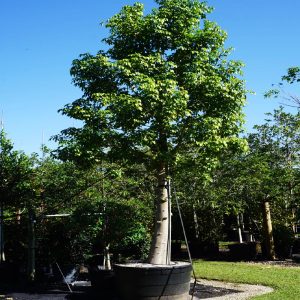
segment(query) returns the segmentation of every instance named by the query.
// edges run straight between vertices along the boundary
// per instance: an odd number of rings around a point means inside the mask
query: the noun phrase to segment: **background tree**
[[[286,83],[291,84],[296,84],[294,83],[299,84],[300,80],[300,67],[296,66],[295,67],[291,67],[287,69],[287,74],[282,76],[281,78],[281,82],[277,84],[273,84],[273,88],[266,92],[265,95],[266,98],[272,98],[270,97],[281,98],[291,103],[291,105],[287,104],[285,105],[293,106],[299,108],[300,108],[300,98],[299,94],[288,91],[287,90],[285,86]],[[298,85],[295,87],[297,88],[299,86]]]
[[[4,253],[4,240],[3,236],[4,220],[4,211],[8,219],[14,219],[18,225],[20,221],[20,211],[22,207],[26,207],[30,221],[32,219],[31,198],[32,193],[31,184],[31,180],[33,172],[34,156],[30,157],[19,151],[13,150],[13,144],[6,137],[4,130],[2,129],[0,133],[0,192],[1,196],[0,223],[0,239],[1,261],[5,260]],[[28,240],[25,243],[27,244],[28,252],[27,267],[28,279],[33,281],[35,272],[34,259],[34,249],[32,231],[33,233],[34,227],[33,222],[28,222],[27,233]],[[7,246],[10,242],[8,237]]]
[[[46,155],[36,163],[34,188],[37,192],[35,198],[36,234],[38,241],[37,264],[44,266],[57,262],[62,265],[87,261],[92,255],[97,255],[98,259],[97,264],[103,264],[101,260],[104,248],[108,245],[116,260],[120,253],[123,257],[133,256],[132,249],[136,249],[135,258],[140,258],[144,255],[149,243],[149,234],[148,225],[152,215],[149,211],[149,196],[154,181],[140,166],[136,165],[131,168],[122,168],[116,164],[103,162],[90,168],[81,168],[71,162],[62,162]],[[126,240],[126,245],[120,246],[120,240]],[[141,192],[143,197],[136,198]],[[131,219],[129,215],[136,218]],[[117,206],[121,210],[116,210]]]
[[[11,217],[16,220],[19,218],[18,214],[20,209],[24,203],[26,195],[27,196],[30,177],[32,173],[33,160],[22,152],[14,150],[12,142],[7,138],[3,129],[1,129],[0,134],[0,202],[1,200],[0,217],[0,258],[1,262],[5,260],[4,251],[4,239],[3,226],[4,217]]]
[[[268,258],[275,259],[275,249],[279,256],[286,256],[290,254],[287,249],[291,244],[291,240],[293,224],[296,220],[298,201],[297,195],[299,187],[299,115],[284,112],[281,107],[272,114],[267,114],[268,118],[263,125],[255,126],[256,132],[249,134],[248,139],[249,149],[248,153],[236,157],[232,160],[226,160],[221,169],[224,178],[222,182],[225,186],[224,193],[226,201],[232,208],[236,207],[240,212],[244,212],[250,219],[253,225],[257,226],[266,246],[266,254]],[[235,198],[234,204],[227,201],[233,197]],[[284,235],[286,236],[285,242]]]
[[[287,239],[283,241],[284,235],[291,237],[293,229],[295,232],[296,213],[298,205],[297,195],[299,188],[299,135],[299,113],[295,114],[287,113],[281,107],[272,114],[268,114],[269,118],[264,125],[256,126],[257,134],[251,136],[256,138],[255,147],[264,157],[268,156],[268,167],[271,172],[270,175],[269,190],[273,193],[272,207],[274,219],[274,231],[275,247],[277,243],[277,251],[279,256],[284,256],[289,255],[289,246],[292,242]]]
[[[242,108],[245,101],[245,93],[244,82],[240,79],[242,63],[234,61],[227,61],[227,57],[230,51],[224,48],[226,34],[214,23],[206,20],[206,14],[212,10],[205,3],[188,0],[157,0],[158,7],[149,14],[144,16],[143,4],[137,3],[132,6],[125,6],[105,24],[111,34],[103,40],[108,46],[108,51],[100,50],[96,55],[86,54],[73,61],[71,72],[74,84],[82,90],[84,96],[60,110],[65,115],[83,121],[83,128],[68,128],[55,138],[61,143],[58,149],[59,157],[94,163],[104,157],[116,160],[123,160],[127,164],[134,162],[142,162],[151,170],[155,170],[157,181],[156,214],[153,239],[148,261],[154,264],[164,264],[169,263],[168,239],[169,235],[169,212],[167,186],[169,171],[182,157],[193,162],[197,158],[204,166],[211,167],[225,148],[242,148],[244,144],[238,136],[243,120]]]

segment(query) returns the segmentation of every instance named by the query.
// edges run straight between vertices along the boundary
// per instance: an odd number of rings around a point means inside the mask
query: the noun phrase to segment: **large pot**
[[[113,270],[99,269],[91,269],[90,267],[89,272],[89,274],[91,283],[91,287],[92,285],[93,289],[98,290],[107,291],[105,290],[112,291],[110,290],[114,289],[114,272]]]
[[[114,266],[116,277],[116,285],[119,296],[122,300],[187,300],[189,297],[190,281],[192,268],[190,263],[182,262],[173,262],[169,265],[156,265],[141,263],[118,264]]]

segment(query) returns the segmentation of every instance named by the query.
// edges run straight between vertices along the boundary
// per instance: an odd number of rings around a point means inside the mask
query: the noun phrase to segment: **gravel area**
[[[273,290],[272,288],[259,285],[240,284],[224,282],[208,280],[201,279],[197,281],[193,300],[201,299],[218,300],[233,300],[235,299],[240,300],[249,299],[254,296],[260,295],[272,292]]]

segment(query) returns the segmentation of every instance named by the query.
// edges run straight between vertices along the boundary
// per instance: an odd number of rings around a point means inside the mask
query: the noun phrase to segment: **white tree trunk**
[[[165,163],[161,163],[158,167],[157,171],[157,181],[158,185],[157,189],[156,208],[155,223],[154,232],[152,240],[148,262],[152,264],[169,264],[170,262],[168,250],[169,226],[169,214],[168,195],[168,191],[166,167]]]
[[[192,205],[193,211],[193,216],[194,224],[195,232],[195,236],[196,240],[198,240],[200,236],[199,225],[198,217],[196,211],[195,205],[194,204]]]
[[[238,213],[237,218],[237,227],[238,235],[239,243],[243,243],[242,233],[240,220],[240,216]]]
[[[103,266],[105,270],[111,270],[111,265],[110,256],[109,249],[109,245],[105,245],[104,249],[104,253]]]

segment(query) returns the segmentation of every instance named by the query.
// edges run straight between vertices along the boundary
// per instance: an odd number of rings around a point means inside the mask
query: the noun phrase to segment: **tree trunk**
[[[264,236],[266,251],[267,258],[271,260],[275,260],[275,252],[273,236],[272,224],[270,210],[270,206],[268,201],[263,201],[262,206],[263,222],[264,232]]]
[[[197,214],[196,209],[194,204],[192,204],[193,214],[194,227],[195,231],[195,238],[198,242],[200,236],[199,225],[198,217]]]
[[[35,219],[33,211],[30,208],[29,212],[28,229],[28,261],[27,272],[28,280],[31,282],[35,280]]]
[[[4,233],[3,227],[4,223],[3,220],[4,216],[3,211],[3,202],[1,202],[0,207],[0,263],[4,262],[5,261],[4,244],[4,238],[3,231]]]
[[[292,208],[292,229],[294,234],[295,234],[299,233],[297,231],[296,212],[296,208]]]
[[[239,243],[243,243],[242,232],[240,218],[240,214],[237,214],[237,227],[238,237]]]
[[[19,209],[17,209],[16,216],[16,221],[19,226],[21,223],[21,210]]]
[[[294,234],[298,233],[297,232],[297,223],[296,210],[294,202],[294,193],[293,189],[292,184],[293,183],[289,182],[289,202],[291,207],[292,223],[292,229]]]
[[[104,257],[103,266],[105,270],[111,270],[111,265],[110,256],[109,249],[109,245],[105,245],[104,248]]]
[[[168,249],[169,231],[169,213],[168,192],[167,175],[166,168],[166,164],[160,163],[157,169],[157,184],[158,182],[157,190],[156,207],[155,224],[154,229],[148,262],[152,264],[170,264],[170,249]]]

